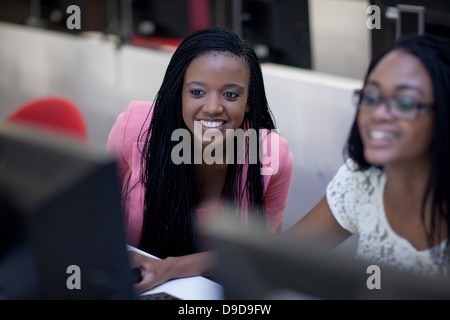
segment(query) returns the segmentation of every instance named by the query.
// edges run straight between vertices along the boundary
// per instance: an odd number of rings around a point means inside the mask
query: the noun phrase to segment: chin
[[[388,164],[393,162],[393,158],[391,156],[380,154],[377,153],[377,154],[369,152],[365,152],[364,155],[365,158],[368,163],[375,166],[384,166]]]

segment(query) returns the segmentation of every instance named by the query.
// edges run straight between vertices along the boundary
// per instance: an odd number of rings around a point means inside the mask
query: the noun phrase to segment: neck
[[[424,161],[419,164],[411,165],[404,164],[400,166],[385,166],[386,178],[386,183],[384,191],[384,204],[387,218],[394,230],[411,242],[418,248],[424,249],[428,247],[429,243],[425,240],[428,232],[432,231],[433,244],[439,244],[447,235],[446,224],[441,217],[437,219],[435,228],[431,231],[432,211],[432,204],[431,193],[428,194],[424,204],[424,198],[431,170],[431,161]]]
[[[386,178],[386,183],[384,191],[384,205],[387,218],[393,229],[413,243],[419,239],[423,239],[415,244],[417,248],[423,248],[427,247],[425,230],[429,230],[429,224],[431,220],[431,205],[430,196],[428,195],[424,206],[424,198],[429,175],[429,166],[423,165],[419,167],[402,166],[385,166]]]
[[[424,199],[431,168],[430,161],[424,161],[420,163],[395,165],[386,165],[384,168],[386,175],[386,183],[384,193],[384,197],[385,205],[399,216],[420,221],[422,216]],[[431,209],[430,196],[427,197],[425,209],[425,214],[429,216]]]
[[[386,179],[386,186],[385,188],[388,192],[390,196],[401,199],[405,198],[416,199],[422,201],[425,192],[429,177],[429,167],[423,167],[415,169],[406,167],[398,168],[391,168],[385,167]]]

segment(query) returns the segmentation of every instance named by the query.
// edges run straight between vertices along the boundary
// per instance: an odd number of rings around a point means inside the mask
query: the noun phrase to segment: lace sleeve
[[[358,199],[358,193],[360,193],[360,184],[362,172],[355,171],[356,165],[353,161],[349,160],[344,164],[342,165],[327,187],[326,194],[328,204],[335,218],[342,227],[352,233],[358,233],[358,210],[355,210],[355,205]]]

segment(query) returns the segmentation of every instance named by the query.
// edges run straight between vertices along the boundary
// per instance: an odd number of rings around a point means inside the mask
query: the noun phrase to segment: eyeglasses
[[[366,112],[369,112],[373,110],[377,107],[383,102],[386,104],[389,113],[393,116],[398,119],[410,120],[414,120],[419,114],[421,109],[431,108],[434,104],[421,104],[416,100],[412,98],[408,97],[402,97],[390,98],[381,96],[378,92],[364,92],[364,90],[355,90],[354,95],[354,102],[358,110]]]

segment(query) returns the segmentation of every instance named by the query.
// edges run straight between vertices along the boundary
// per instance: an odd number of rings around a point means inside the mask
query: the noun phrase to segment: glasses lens
[[[361,91],[363,92],[359,92],[358,97],[359,108],[364,111],[368,111],[373,109],[381,103],[381,96],[378,94],[374,92],[367,92]]]
[[[414,119],[416,116],[419,109],[419,103],[413,99],[407,98],[401,98],[394,100],[392,106],[392,113],[399,118],[408,119]]]
[[[417,108],[418,110],[418,102],[416,101],[415,100],[402,98],[403,99],[397,99],[396,102],[396,107],[399,111],[406,112],[411,112],[416,110]]]
[[[375,106],[379,105],[381,101],[380,102],[381,98],[380,95],[375,93],[363,93],[363,100],[366,105],[374,107]]]

